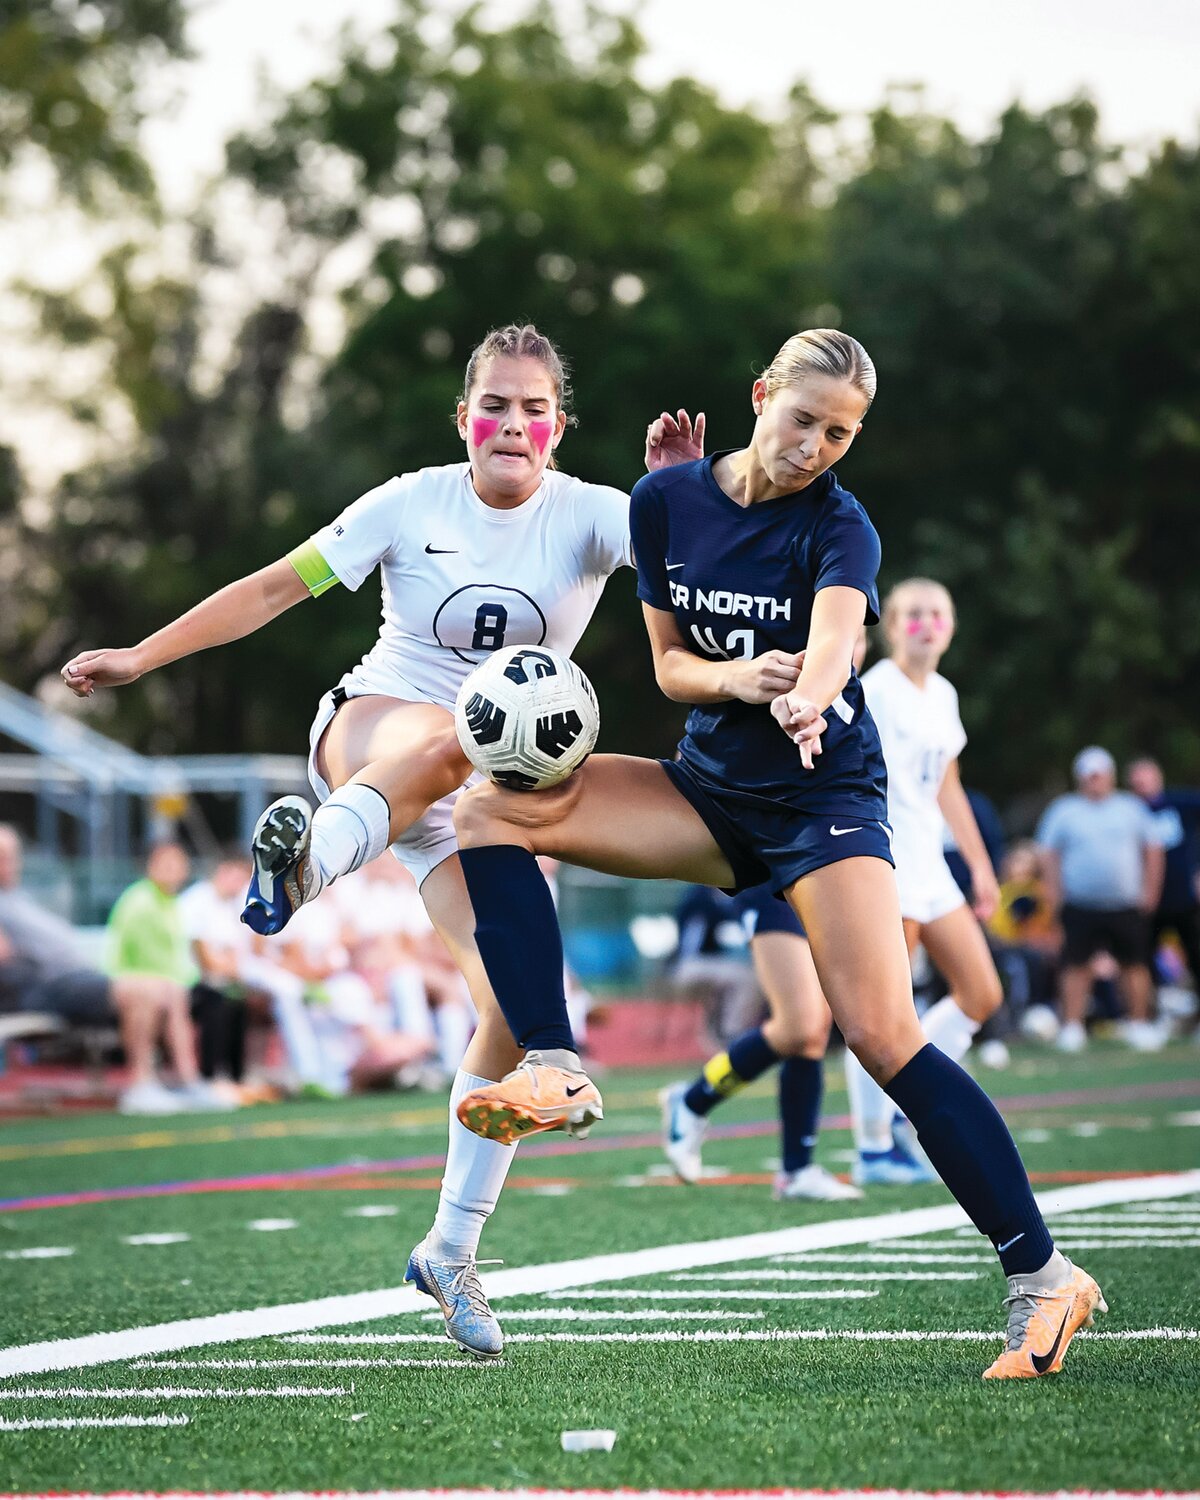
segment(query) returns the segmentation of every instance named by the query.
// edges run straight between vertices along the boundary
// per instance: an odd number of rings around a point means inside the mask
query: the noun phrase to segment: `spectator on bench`
[[[117,1026],[128,1065],[129,1081],[117,1103],[122,1112],[132,1114],[168,1114],[190,1107],[189,1102],[201,1089],[186,990],[182,986],[152,975],[131,972],[109,977],[88,962],[80,938],[68,921],[40,906],[21,886],[23,854],[20,836],[12,826],[0,823],[0,928],[11,956],[0,965],[5,972],[11,1007],[30,1012],[49,1013],[77,1026]],[[181,1089],[168,1090],[155,1075],[155,1046],[160,1035]]]

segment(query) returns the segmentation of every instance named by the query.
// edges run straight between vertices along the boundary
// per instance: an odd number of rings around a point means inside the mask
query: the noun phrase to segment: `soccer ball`
[[[472,764],[490,779],[509,789],[523,791],[541,790],[562,782],[583,763],[594,747],[599,727],[599,711],[595,693],[585,674],[574,662],[545,647],[513,646],[496,650],[462,682],[455,703],[455,723],[459,741]]]

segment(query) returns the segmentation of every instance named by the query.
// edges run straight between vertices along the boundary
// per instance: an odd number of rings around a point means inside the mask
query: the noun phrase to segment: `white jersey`
[[[474,490],[468,462],[396,476],[360,497],[310,540],[335,577],[355,591],[378,564],[382,575],[382,626],[377,644],[341,682],[350,695],[377,693],[452,707],[460,683],[489,653],[506,645],[543,644],[569,657],[581,637],[611,572],[632,562],[627,494],[548,469],[537,492],[516,508],[504,510],[485,505]]]
[[[948,767],[961,753],[967,741],[959,713],[957,692],[949,681],[937,673],[930,674],[923,688],[917,687],[891,659],[883,659],[868,670],[861,679],[869,710],[878,728],[887,769],[889,818],[893,831],[893,850],[900,884],[944,868],[943,841],[944,822],[937,798]]]

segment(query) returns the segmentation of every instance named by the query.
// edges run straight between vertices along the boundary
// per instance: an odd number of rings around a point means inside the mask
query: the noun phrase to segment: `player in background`
[[[545,644],[567,656],[574,649],[613,570],[631,563],[627,494],[558,472],[552,460],[571,419],[568,376],[556,347],[533,327],[512,325],[490,332],[471,354],[455,418],[466,461],[397,476],[366,493],[289,555],[221,590],[135,647],[84,651],[63,667],[63,678],[78,696],[125,683],[192,653],[252,634],[292,606],[339,584],[356,591],[378,567],[382,573],[383,621],[376,645],[320,702],[310,735],[310,779],[322,803],[314,815],[302,798],[282,798],[262,815],[254,837],[255,871],[244,919],[259,932],[279,932],[296,909],[330,882],[391,849],[415,878],[432,921],[468,982],[478,1015],[477,1029],[452,1085],[447,1161],[435,1226],[412,1254],[407,1275],[441,1304],[451,1336],[480,1357],[500,1354],[503,1339],[475,1271],[477,1246],[511,1163],[513,1148],[480,1139],[459,1125],[455,1110],[462,1097],[515,1068],[522,1054],[495,1003],[475,949],[474,918],[457,859],[451,808],[472,771],[454,732],[453,707],[458,686],[476,663],[505,644]],[[647,466],[667,466],[703,451],[703,419],[678,425],[664,414],[646,441]],[[575,1113],[602,1112],[598,1091],[580,1072],[572,1099]],[[573,1071],[581,1067],[573,1051],[551,1059]]]
[[[953,602],[944,585],[917,577],[893,587],[883,606],[882,628],[889,654],[866,671],[861,682],[881,739],[888,775],[888,809],[906,944],[911,955],[920,943],[951,991],[927,1010],[920,1023],[926,1039],[957,1063],[965,1055],[977,1030],[1003,1003],[1002,986],[981,925],[994,914],[1000,897],[996,877],[960,779],[958,759],[966,742],[954,686],[936,670],[952,640],[956,624]],[[851,1055],[845,1066],[858,1156],[852,1175],[857,1184],[928,1182],[933,1175],[914,1141],[908,1122],[898,1117],[895,1104]],[[973,908],[968,906],[945,858],[942,821],[948,826],[972,878]]]
[[[863,508],[830,471],[855,438],[875,394],[875,370],[861,344],[836,330],[812,330],[789,339],[749,393],[756,420],[749,446],[647,475],[634,489],[630,514],[639,585],[657,680],[667,698],[693,705],[677,762],[598,754],[559,787],[521,795],[487,783],[465,793],[455,808],[462,866],[476,916],[476,943],[511,1032],[531,1052],[514,1074],[463,1099],[459,1118],[497,1139],[555,1126],[564,1075],[541,1064],[536,1049],[572,1049],[563,988],[561,933],[536,857],[540,853],[616,875],[683,880],[739,890],[770,881],[804,922],[822,989],[847,1043],[916,1128],[923,1148],[966,1213],[994,1245],[1009,1281],[1007,1343],[987,1373],[990,1378],[1032,1377],[1059,1369],[1071,1336],[1105,1306],[1097,1284],[1055,1249],[1008,1128],[978,1084],[924,1037],[917,1019],[887,826],[886,778],[879,738],[851,662],[862,624],[878,617],[879,540]]]
[[[736,900],[758,981],[771,1013],[766,1021],[747,1030],[707,1062],[693,1082],[673,1085],[661,1093],[664,1153],[682,1181],[695,1184],[702,1176],[701,1151],[711,1111],[778,1063],[779,1067],[778,1097],[781,1128],[781,1164],[772,1189],[777,1200],[839,1201],[860,1198],[863,1194],[812,1160],[818,1136],[823,1086],[823,1060],[828,1044],[832,1018],[821,989],[803,926],[788,903],[777,898],[769,882],[743,892]]]

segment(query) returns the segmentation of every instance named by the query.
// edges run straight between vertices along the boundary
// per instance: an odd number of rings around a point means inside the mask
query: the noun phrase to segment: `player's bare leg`
[[[411,1253],[405,1277],[437,1301],[445,1316],[448,1335],[464,1350],[480,1358],[495,1358],[503,1352],[503,1332],[486,1298],[477,1272],[477,1254],[483,1229],[494,1210],[515,1153],[515,1147],[477,1136],[457,1119],[458,1103],[474,1090],[491,1085],[515,1069],[523,1057],[492,994],[474,939],[474,918],[458,858],[453,855],[432,869],[419,888],[431,921],[467,981],[478,1018],[476,1031],[456,1072],[451,1091],[448,1148],[437,1213],[430,1230]]]
[[[1098,1285],[1056,1250],[1034,1201],[1024,1169],[1006,1126],[978,1086],[956,1065],[925,1040],[913,1006],[907,953],[893,873],[883,861],[858,857],[824,867],[794,883],[788,894],[808,932],[818,973],[836,1023],[866,1069],[909,1117],[938,1173],[981,1232],[993,1242],[1009,1281],[1007,1347],[987,1372],[987,1378],[1041,1375],[1058,1371],[1071,1337],[1105,1306]]]
[[[316,756],[317,770],[333,792],[314,814],[303,797],[285,796],[266,809],[255,828],[252,844],[255,871],[243,919],[260,934],[280,932],[300,904],[317,896],[327,883],[370,862],[439,800],[461,786],[472,770],[458,743],[451,712],[434,704],[403,701],[382,695],[365,695],[344,701],[323,732]]]

